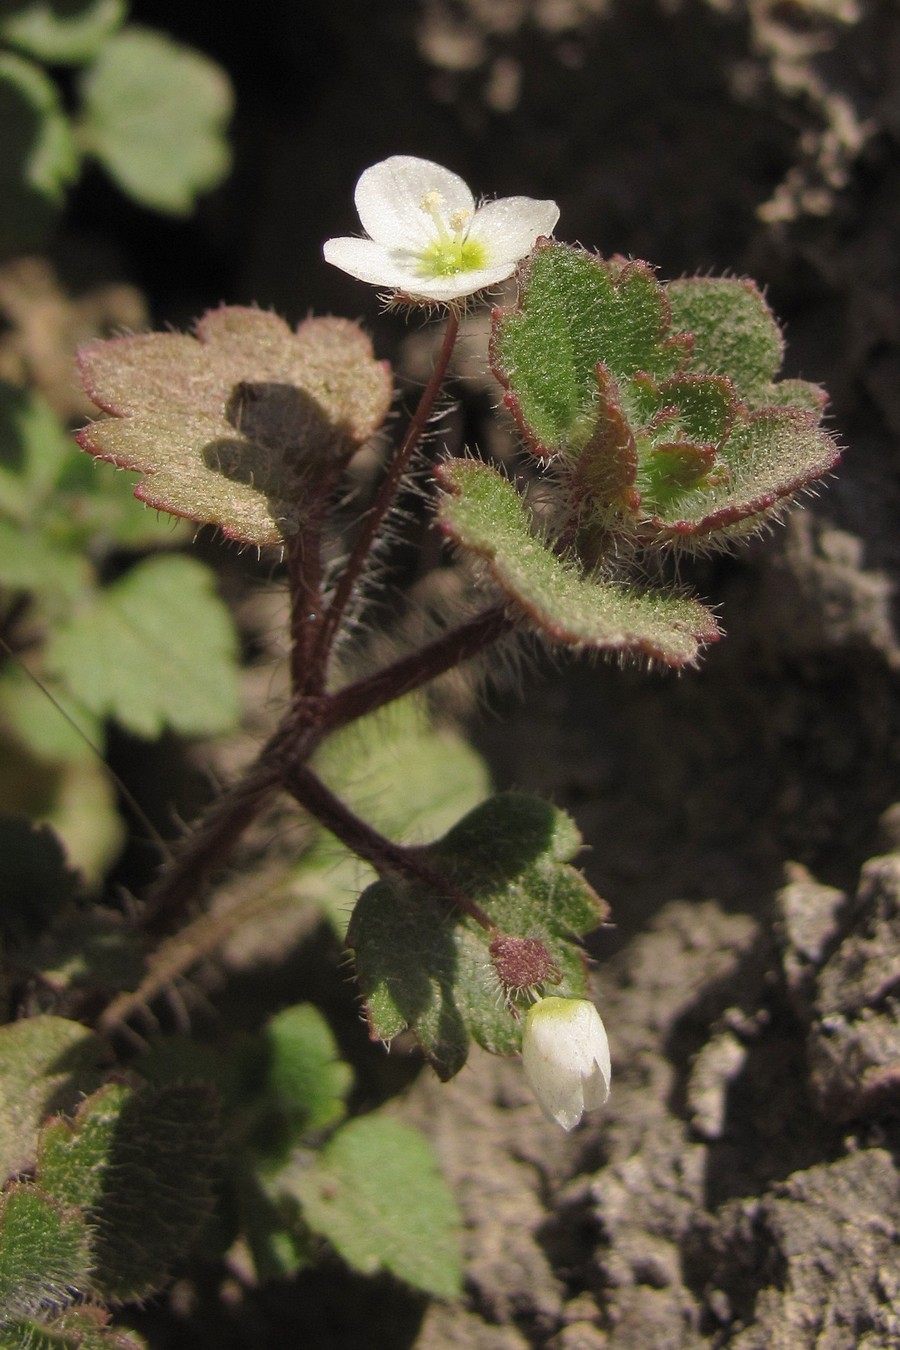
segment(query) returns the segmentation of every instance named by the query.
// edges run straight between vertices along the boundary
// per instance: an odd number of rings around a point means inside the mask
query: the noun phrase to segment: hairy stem
[[[403,476],[427,426],[446,375],[459,330],[459,314],[452,309],[448,315],[444,338],[430,378],[421,396],[404,438],[393,458],[372,504],[365,515],[358,535],[346,564],[342,571],[319,631],[314,660],[315,668],[320,675],[323,688],[328,655],[345,613],[356,589],[366,561],[379,530],[394,501]]]
[[[324,730],[331,732],[421,687],[435,678],[478,654],[517,627],[517,620],[508,615],[504,606],[499,605],[484,611],[444,633],[430,643],[376,672],[342,688],[323,700]]]
[[[407,879],[421,882],[440,895],[451,905],[489,931],[494,931],[496,926],[479,906],[432,868],[422,857],[420,849],[408,849],[386,838],[354,813],[305,765],[294,765],[289,768],[285,776],[285,787],[305,809],[359,857],[370,863],[381,876],[398,875]]]
[[[146,907],[142,917],[142,927],[149,933],[158,936],[175,929],[184,910],[208,876],[226,860],[243,833],[265,807],[280,786],[279,771],[264,752],[245,778],[218,799],[194,832],[185,839],[171,864],[167,866],[147,897]]]

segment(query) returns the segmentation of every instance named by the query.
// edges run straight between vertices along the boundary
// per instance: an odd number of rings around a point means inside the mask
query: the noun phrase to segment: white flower
[[[587,1000],[549,997],[535,1003],[528,1011],[523,1038],[523,1064],[525,1075],[545,1115],[570,1132],[579,1122],[584,1111],[601,1107],[609,1097],[611,1073],[609,1045],[604,1025],[594,1005]]]
[[[478,208],[468,186],[456,174],[430,161],[408,156],[394,156],[365,169],[354,191],[357,211],[368,238],[341,237],[328,240],[323,247],[326,260],[360,280],[395,290],[419,300],[447,302],[463,298],[512,276],[518,261],[529,253],[538,237],[551,234],[560,214],[556,203],[515,196],[489,202]]]

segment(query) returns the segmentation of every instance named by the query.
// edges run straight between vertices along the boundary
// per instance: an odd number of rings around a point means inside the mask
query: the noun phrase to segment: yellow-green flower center
[[[424,277],[448,277],[484,268],[488,262],[488,254],[482,242],[466,238],[473,214],[466,210],[456,211],[448,220],[441,214],[442,198],[440,193],[433,191],[425,195],[420,205],[422,210],[431,217],[437,237],[418,256],[420,275]]]

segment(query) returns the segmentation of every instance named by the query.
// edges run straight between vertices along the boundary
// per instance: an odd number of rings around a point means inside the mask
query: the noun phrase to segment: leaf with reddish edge
[[[519,298],[516,307],[494,310],[490,355],[493,372],[507,391],[504,400],[536,454],[545,456],[561,452],[573,458],[591,438],[597,398],[597,364],[601,361],[616,379],[646,372],[661,380],[676,373],[687,361],[691,343],[682,335],[669,336],[669,309],[664,290],[646,262],[606,261],[582,249],[541,240],[518,272]]]
[[[755,283],[730,278],[681,280],[662,287],[645,263],[602,259],[574,247],[543,240],[519,270],[517,304],[493,313],[492,368],[506,391],[505,400],[534,452],[557,459],[558,479],[568,495],[569,517],[560,530],[565,539],[576,532],[583,559],[670,544],[707,546],[756,529],[767,514],[832,468],[840,455],[832,438],[817,426],[825,404],[822,390],[801,380],[776,381],[784,349],[779,327]]]
[[[449,460],[438,467],[438,479],[445,491],[438,508],[438,524],[457,544],[484,559],[494,580],[509,599],[526,613],[532,624],[548,639],[575,647],[651,657],[675,668],[695,663],[702,645],[720,636],[714,617],[699,601],[666,591],[641,591],[580,570],[575,564],[559,556],[533,533],[527,507],[514,486],[490,466],[473,461]]]
[[[775,406],[747,414],[745,409],[721,447],[717,458],[723,472],[709,475],[697,485],[665,503],[657,502],[656,511],[645,523],[645,541],[689,543],[725,532],[725,539],[742,530],[755,531],[762,518],[831,470],[839,460],[840,450],[832,437],[817,424],[818,417],[802,408]]]
[[[85,392],[111,418],[88,425],[77,437],[83,449],[100,458],[144,474],[134,494],[152,507],[219,527],[227,537],[258,546],[277,545],[299,532],[307,511],[331,486],[346,461],[381,425],[391,401],[391,376],[388,364],[374,360],[370,341],[355,323],[336,318],[309,318],[294,331],[276,315],[251,308],[225,307],[206,313],[193,335],[154,333],[90,343],[78,353]]]
[[[591,437],[582,449],[573,470],[573,497],[579,502],[586,498],[594,508],[610,509],[636,515],[641,498],[635,487],[639,463],[638,452],[634,434],[622,405],[618,384],[609,369],[600,361],[595,370],[601,398],[595,408],[595,422]]]

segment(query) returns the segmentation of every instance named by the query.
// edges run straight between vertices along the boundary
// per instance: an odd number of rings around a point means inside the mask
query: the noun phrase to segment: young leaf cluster
[[[603,259],[582,249],[542,240],[519,269],[517,302],[494,312],[490,362],[528,448],[548,465],[553,478],[553,503],[541,525],[514,487],[492,466],[470,461],[446,461],[437,474],[446,494],[438,507],[441,527],[463,549],[483,559],[500,590],[548,639],[581,647],[647,655],[676,667],[694,661],[701,645],[718,636],[714,617],[698,602],[659,588],[634,587],[628,564],[646,570],[647,557],[674,547],[682,551],[727,547],[735,538],[758,530],[770,515],[833,467],[839,455],[833,438],[819,425],[826,397],[819,388],[801,380],[776,380],[783,353],[782,334],[755,284],[730,278],[693,278],[662,285],[645,262]]]

